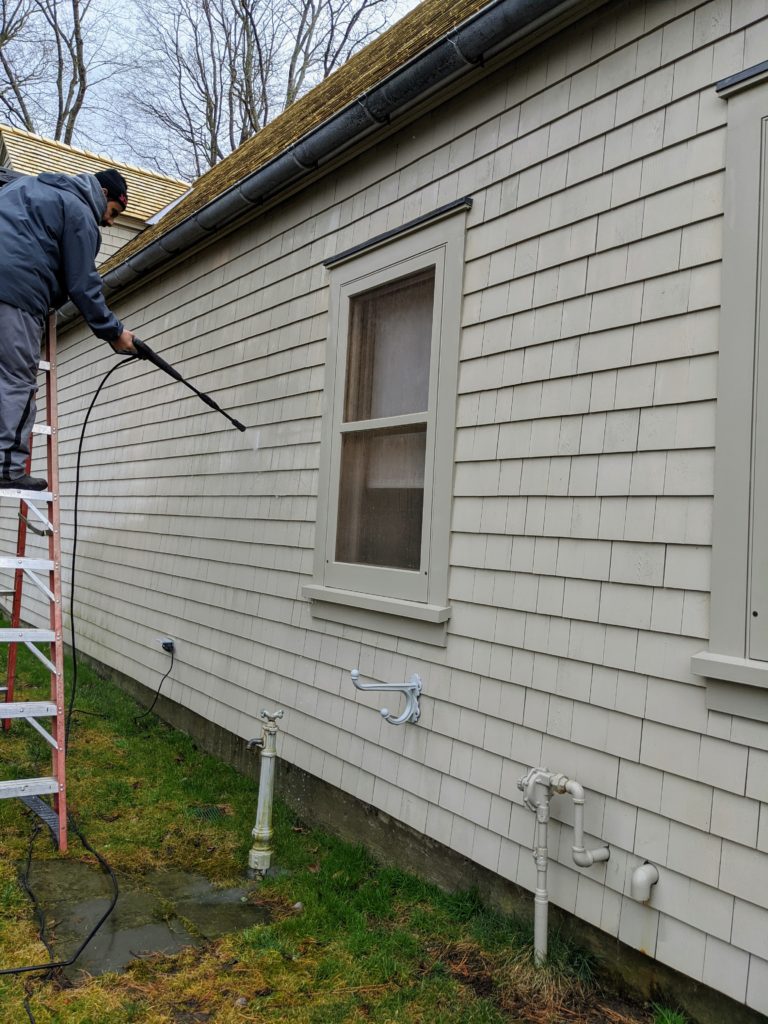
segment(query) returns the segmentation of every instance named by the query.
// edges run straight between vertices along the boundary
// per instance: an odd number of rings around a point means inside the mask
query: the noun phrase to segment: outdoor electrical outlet
[[[165,637],[163,638],[159,638],[160,645],[164,651],[170,654],[175,653],[175,644],[174,640],[170,638]]]

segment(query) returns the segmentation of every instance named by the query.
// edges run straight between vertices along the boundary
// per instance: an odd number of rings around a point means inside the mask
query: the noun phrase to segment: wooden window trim
[[[462,203],[453,213],[373,248],[366,247],[353,259],[347,259],[331,268],[325,400],[320,457],[318,506],[313,579],[303,590],[303,595],[312,602],[312,615],[337,619],[346,604],[358,619],[361,611],[376,618],[384,631],[395,629],[396,623],[411,620],[429,642],[444,642],[445,624],[450,615],[448,600],[448,562],[462,288],[467,205]],[[370,566],[348,566],[334,562],[340,427],[343,421],[349,299],[354,295],[430,266],[436,266],[430,382],[428,465],[425,482],[424,533],[425,573],[416,573]]]
[[[768,662],[750,658],[750,582],[753,469],[756,403],[768,401],[768,393],[757,395],[757,359],[768,360],[768,329],[759,330],[759,305],[767,309],[768,294],[762,294],[759,283],[760,263],[768,258],[768,89],[759,78],[752,81],[752,87],[728,93],[728,124],[724,197],[725,210],[724,225],[713,520],[710,637],[709,649],[695,654],[691,661],[692,671],[708,680],[707,704],[711,709],[768,721]],[[750,415],[744,415],[745,400],[750,402]]]

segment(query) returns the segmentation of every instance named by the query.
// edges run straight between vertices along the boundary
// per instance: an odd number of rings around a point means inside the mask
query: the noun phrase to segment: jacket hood
[[[99,182],[93,174],[83,173],[73,176],[57,173],[44,172],[37,177],[40,182],[54,188],[72,193],[84,202],[92,209],[96,223],[100,224],[106,210],[107,202]]]

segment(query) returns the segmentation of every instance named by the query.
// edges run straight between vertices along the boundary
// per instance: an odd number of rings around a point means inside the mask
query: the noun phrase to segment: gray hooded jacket
[[[24,310],[43,320],[50,308],[59,308],[69,296],[96,336],[109,341],[117,339],[124,327],[106,305],[103,295],[103,285],[94,263],[101,239],[98,226],[106,208],[106,201],[99,182],[93,175],[85,173],[73,177],[56,173],[43,173],[37,177],[21,176],[0,189],[0,301]]]

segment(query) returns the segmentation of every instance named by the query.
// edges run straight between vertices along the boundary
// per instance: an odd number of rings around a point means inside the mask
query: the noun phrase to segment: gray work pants
[[[0,476],[14,479],[25,473],[29,449],[29,435],[35,420],[36,410],[37,374],[40,352],[42,325],[39,320],[27,312],[10,305],[0,302]]]

